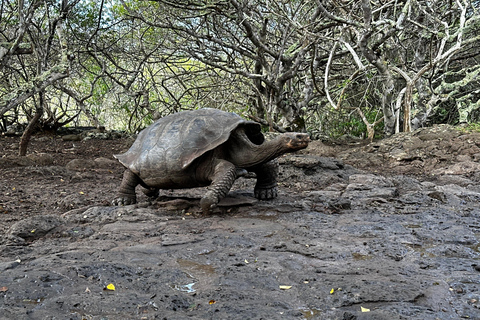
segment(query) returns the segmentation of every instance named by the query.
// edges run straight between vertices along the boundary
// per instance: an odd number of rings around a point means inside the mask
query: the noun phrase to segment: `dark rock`
[[[18,222],[12,225],[6,234],[16,237],[31,241],[42,237],[55,228],[59,226],[64,223],[63,219],[55,215],[43,215],[39,216],[35,216]]]
[[[428,192],[428,196],[432,198],[440,201],[445,203],[447,199],[447,198],[444,192],[437,191],[433,191],[429,193]]]

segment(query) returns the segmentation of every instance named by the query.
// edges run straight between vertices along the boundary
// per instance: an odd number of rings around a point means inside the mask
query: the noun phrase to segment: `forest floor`
[[[480,133],[448,126],[435,126],[373,142],[313,142],[305,151],[280,157],[279,197],[271,202],[253,199],[253,179],[238,179],[229,195],[211,216],[201,215],[198,203],[205,189],[165,190],[153,203],[138,192],[139,204],[117,208],[109,205],[122,178],[123,168],[112,156],[130,148],[133,138],[64,141],[61,136],[34,136],[29,146],[29,156],[21,158],[16,156],[19,137],[0,136],[0,319],[373,319],[480,319]]]

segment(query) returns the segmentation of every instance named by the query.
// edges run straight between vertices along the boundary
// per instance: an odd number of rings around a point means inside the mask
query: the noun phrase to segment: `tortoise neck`
[[[238,167],[243,167],[248,168],[263,163],[267,162],[282,155],[290,151],[290,149],[284,141],[283,137],[279,136],[273,139],[274,140],[265,141],[261,144],[254,144],[243,135],[240,134],[232,139],[229,149],[229,160]]]

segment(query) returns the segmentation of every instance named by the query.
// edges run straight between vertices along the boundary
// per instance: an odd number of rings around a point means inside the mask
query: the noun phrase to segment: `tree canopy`
[[[302,0],[161,0],[153,1],[119,0],[0,0],[0,132],[13,123],[27,123],[27,134],[39,127],[45,129],[80,124],[135,131],[147,125],[157,118],[180,110],[208,107],[234,111],[264,124],[266,129],[281,131],[306,131],[328,135],[364,135],[373,140],[374,133],[388,135],[437,123],[477,122],[480,117],[480,31],[480,2],[473,0],[426,1],[420,0]]]

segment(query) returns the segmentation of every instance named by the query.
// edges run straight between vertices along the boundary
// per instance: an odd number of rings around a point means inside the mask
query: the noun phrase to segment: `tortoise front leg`
[[[217,206],[218,202],[227,195],[237,177],[237,171],[235,165],[225,160],[216,160],[212,176],[210,178],[212,182],[208,189],[206,193],[202,198],[200,202],[203,213],[206,214],[211,213],[213,209]]]
[[[123,179],[119,188],[117,192],[117,196],[112,202],[113,205],[128,205],[136,203],[136,196],[135,189],[137,185],[141,183],[141,179],[129,169],[126,169],[124,173]]]
[[[254,194],[257,199],[264,200],[268,200],[276,198],[278,194],[277,185],[277,180],[279,168],[278,160],[273,160],[258,166],[251,170],[256,173],[257,177],[257,182],[254,189]]]

